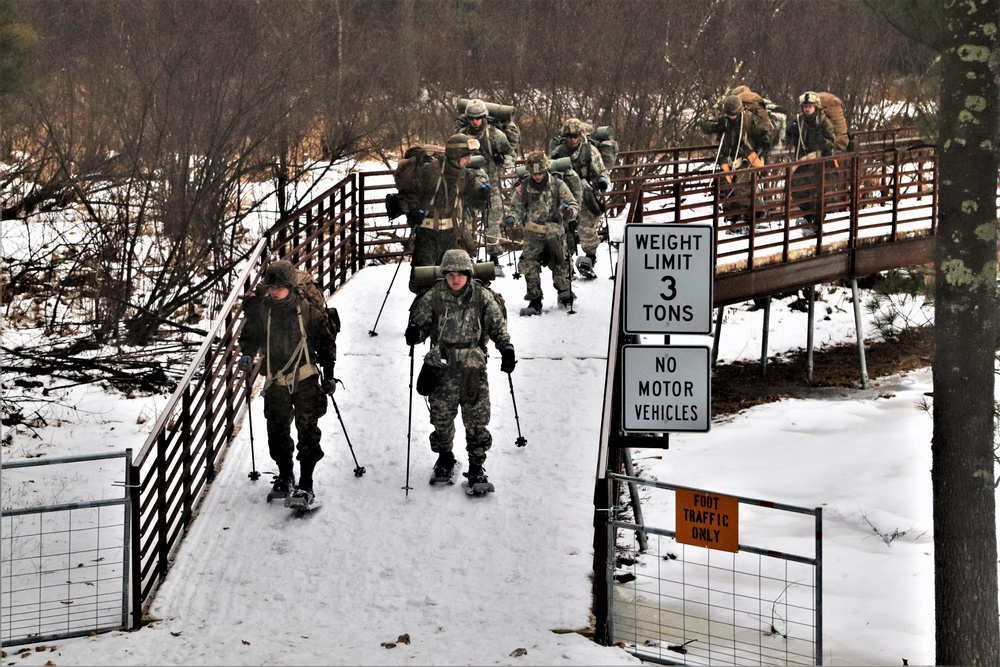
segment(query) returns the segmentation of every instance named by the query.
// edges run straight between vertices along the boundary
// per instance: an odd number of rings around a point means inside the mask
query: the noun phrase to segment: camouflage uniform
[[[543,295],[541,285],[541,267],[544,261],[552,272],[553,283],[560,295],[569,294],[570,286],[568,265],[566,255],[566,232],[563,221],[576,218],[579,213],[579,206],[570,189],[563,180],[553,174],[545,172],[545,178],[538,184],[530,175],[523,178],[515,187],[508,221],[522,225],[524,229],[523,249],[518,268],[525,277],[527,289],[526,300],[540,303]]]
[[[724,101],[723,108],[725,113],[719,118],[710,120],[702,124],[702,129],[705,133],[714,135],[719,143],[717,165],[732,173],[726,177],[724,187],[731,184],[733,187],[724,192],[723,211],[744,210],[749,207],[749,180],[746,174],[736,173],[739,169],[753,166],[749,160],[754,152],[761,161],[771,148],[771,125],[760,116],[744,107],[739,97],[732,95]],[[736,114],[736,118],[730,118],[725,114]]]
[[[420,167],[414,179],[414,185],[400,193],[400,203],[414,229],[414,235],[411,268],[439,265],[445,252],[453,248],[462,248],[474,257],[475,246],[464,223],[464,211],[482,206],[488,201],[484,196],[490,194],[489,179],[482,169],[473,170],[463,167],[459,162],[461,157],[471,155],[472,149],[447,147],[445,157],[435,156]],[[418,295],[427,290],[417,286],[411,271],[410,291]],[[413,216],[416,211],[423,211],[422,215]],[[449,142],[458,137],[466,135],[454,135]]]
[[[577,119],[568,119],[564,124],[562,130],[563,141],[549,154],[552,159],[570,157],[573,169],[579,176],[579,190],[574,190],[573,194],[579,204],[579,212],[577,232],[583,252],[590,258],[592,263],[596,261],[596,254],[600,241],[599,231],[602,211],[595,192],[606,190],[610,181],[609,165],[605,165],[599,149],[588,140],[586,124]],[[580,134],[581,140],[576,146],[569,146],[565,136]]]
[[[488,429],[491,413],[487,368],[487,343],[491,338],[498,350],[513,355],[513,348],[507,331],[505,310],[488,289],[470,277],[465,286],[456,292],[449,287],[444,279],[440,279],[425,293],[416,299],[411,309],[411,323],[419,328],[419,334],[411,344],[416,344],[429,336],[432,345],[424,361],[440,367],[440,382],[429,397],[430,419],[434,429],[430,436],[431,451],[440,454],[452,451],[455,434],[455,419],[461,406],[470,471],[477,467],[482,468],[493,440]]]
[[[489,204],[482,213],[486,216],[485,243],[489,257],[496,263],[498,257],[503,251],[499,243],[501,222],[504,216],[503,195],[500,187],[504,173],[513,169],[515,160],[515,152],[505,133],[499,128],[489,122],[485,104],[479,100],[471,100],[466,108],[466,112],[459,118],[457,123],[459,132],[478,139],[479,147],[476,153],[484,157],[485,171],[492,186]],[[470,120],[481,117],[482,121],[478,128],[474,128]],[[472,211],[466,210],[466,219],[471,225],[474,216]]]
[[[833,154],[837,139],[835,127],[823,110],[819,96],[812,92],[806,92],[800,98],[800,103],[816,105],[813,114],[807,114],[800,110],[786,130],[786,145],[795,147],[794,159],[809,159]],[[812,200],[817,196],[819,188],[795,189],[818,184],[818,173],[821,168],[820,164],[806,164],[795,168],[791,182],[793,199]],[[803,201],[799,206],[807,222],[815,222],[815,212],[816,206],[814,201]]]
[[[263,393],[269,453],[278,467],[279,478],[293,481],[293,456],[296,446],[289,432],[294,418],[298,438],[296,459],[300,462],[300,484],[311,491],[312,471],[324,454],[320,444],[321,434],[317,421],[327,412],[327,396],[320,386],[321,379],[316,363],[323,369],[323,378],[332,383],[337,351],[335,336],[332,332],[325,312],[296,291],[294,284],[294,270],[288,262],[274,262],[268,270],[277,265],[286,265],[291,274],[289,296],[278,301],[268,294],[248,301],[244,309],[245,323],[238,340],[241,351],[252,359],[259,353],[263,354],[261,368],[266,377]]]

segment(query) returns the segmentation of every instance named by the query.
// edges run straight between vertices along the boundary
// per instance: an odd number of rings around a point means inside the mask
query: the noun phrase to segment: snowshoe
[[[285,507],[295,510],[301,513],[317,509],[322,504],[315,501],[315,496],[311,489],[297,488],[292,494],[286,497],[284,503]]]
[[[592,280],[597,278],[596,274],[593,269],[595,262],[593,257],[589,255],[577,257],[575,264],[580,274],[581,278],[585,280]]]
[[[454,484],[454,476],[457,462],[452,451],[440,453],[429,481],[431,485],[440,484]]]
[[[463,475],[467,478],[466,487],[467,495],[482,496],[495,491],[494,485],[490,483],[483,467],[478,465],[470,465],[469,472]]]
[[[542,299],[530,299],[528,306],[520,310],[520,315],[525,316],[540,315],[542,312]]]
[[[275,475],[272,484],[272,488],[267,495],[267,502],[271,502],[274,498],[283,499],[288,497],[291,492],[294,485],[294,480]]]

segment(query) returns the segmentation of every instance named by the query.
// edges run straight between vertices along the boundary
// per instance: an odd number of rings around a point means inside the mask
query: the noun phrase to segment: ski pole
[[[414,346],[410,345],[410,360],[409,383],[409,413],[408,418],[407,441],[406,476],[406,482],[403,488],[406,492],[408,498],[408,492],[411,488],[409,484],[410,460],[411,429],[412,425],[412,417],[414,362]]]
[[[388,289],[387,290],[381,306],[372,329],[369,330],[369,335],[373,337],[378,335],[376,331],[377,325],[393,285],[402,263],[402,257],[398,262]]]
[[[372,329],[367,333],[373,337],[378,335],[376,331],[377,325],[393,285],[402,263],[402,257],[400,257],[386,293]],[[412,231],[412,227],[409,226],[407,234],[403,241],[405,251],[405,243]]]
[[[610,225],[608,216],[606,208],[603,213],[608,236],[607,241],[609,256],[609,263],[613,269],[609,279],[615,279],[616,275],[616,265],[613,260],[610,236]]]
[[[360,477],[364,475],[366,471],[365,467],[359,465],[352,445],[339,409],[339,407],[333,394],[330,394],[331,401],[334,407],[348,445],[355,463],[354,473],[356,477]],[[339,382],[343,387],[344,383],[335,377],[334,382]]]
[[[254,449],[254,438],[252,422],[252,407],[250,403],[251,397],[251,392],[250,371],[245,372],[247,391],[247,396],[248,424],[250,433],[251,453],[252,471],[247,475],[251,481],[255,481],[260,478],[260,473],[256,471]]]
[[[527,442],[525,438],[521,434],[519,419],[513,385],[511,374],[508,374],[508,378],[510,390],[517,428],[518,432],[518,436],[515,442],[516,446],[521,447],[526,446]]]

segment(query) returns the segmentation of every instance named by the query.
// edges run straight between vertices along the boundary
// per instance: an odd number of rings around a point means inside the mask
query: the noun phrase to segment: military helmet
[[[741,99],[735,95],[728,95],[723,102],[723,110],[728,115],[739,114],[743,109],[743,104]]]
[[[480,118],[485,118],[488,114],[486,103],[482,100],[477,98],[469,101],[466,107],[465,112],[466,117],[471,119]]]
[[[550,167],[550,161],[547,155],[541,151],[532,151],[526,158],[526,168],[529,174],[534,174],[545,173]]]
[[[459,158],[469,156],[481,146],[477,138],[465,134],[459,133],[451,136],[447,139],[446,146],[446,155],[451,158]]]
[[[470,256],[465,250],[459,249],[450,249],[444,253],[440,267],[443,273],[456,272],[465,273],[471,277],[473,274],[473,265]]]
[[[800,105],[807,104],[812,104],[819,108],[822,106],[821,101],[819,95],[815,92],[811,91],[807,91],[799,97],[799,101]]]
[[[278,286],[291,288],[295,287],[295,268],[288,260],[279,260],[270,264],[265,271],[264,278],[265,284],[269,286]]]
[[[574,135],[583,135],[585,131],[585,124],[580,119],[574,118],[570,118],[564,121],[561,132],[563,137]]]

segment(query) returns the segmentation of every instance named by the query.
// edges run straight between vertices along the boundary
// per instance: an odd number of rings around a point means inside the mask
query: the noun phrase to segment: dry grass
[[[807,379],[807,358],[804,349],[778,359],[769,359],[763,376],[759,362],[739,362],[715,366],[712,378],[712,414],[714,418],[726,417],[754,406],[776,401],[798,395],[811,388],[826,387],[860,388],[861,372],[857,347],[852,343],[813,351],[813,378],[811,382]],[[867,345],[865,349],[866,366],[869,379],[881,377],[927,367],[931,364],[933,348],[933,328],[926,327],[905,330],[897,340]]]

